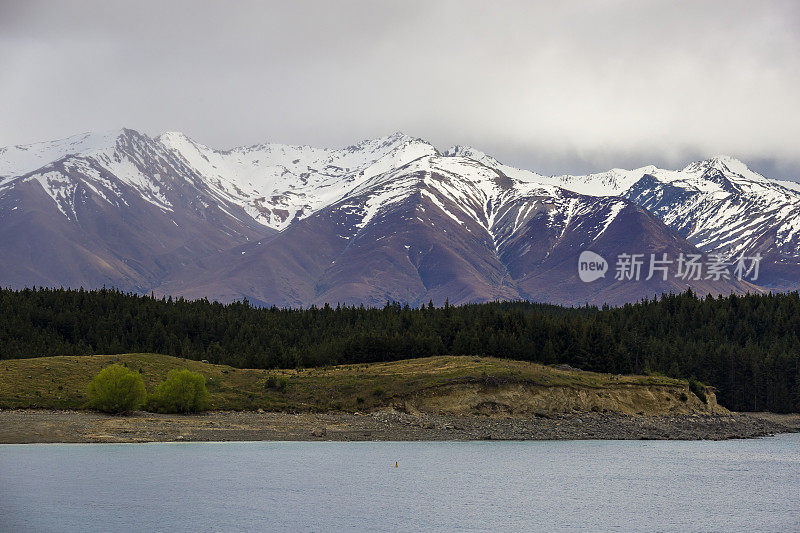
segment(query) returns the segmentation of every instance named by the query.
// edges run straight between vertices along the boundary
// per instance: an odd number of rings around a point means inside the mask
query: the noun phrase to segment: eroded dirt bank
[[[389,409],[366,414],[338,413],[290,413],[217,411],[194,415],[159,415],[141,412],[128,416],[111,416],[89,411],[26,410],[0,410],[0,443],[53,443],[188,441],[308,440],[356,441],[387,440],[556,440],[579,439],[710,439],[749,438],[800,430],[800,415],[766,415],[738,413],[718,414],[670,414],[650,416],[628,415],[617,413],[587,412],[568,414],[561,413],[527,417],[439,415],[422,413],[410,414]]]
[[[543,386],[522,382],[492,384],[485,381],[475,380],[441,386],[419,392],[393,402],[391,406],[400,411],[413,414],[457,415],[462,416],[478,415],[523,417],[571,414],[578,412],[611,413],[627,415],[727,415],[731,412],[718,404],[714,393],[709,387],[705,392],[704,402],[684,385],[646,385],[630,383],[614,383],[601,387]]]

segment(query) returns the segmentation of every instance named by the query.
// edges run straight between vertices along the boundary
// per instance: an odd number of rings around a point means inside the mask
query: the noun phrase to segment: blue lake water
[[[763,439],[715,442],[596,441],[539,442],[273,442],[58,445],[0,445],[0,528],[4,531],[234,531],[339,531],[343,530],[416,531],[531,530],[800,531],[800,433]]]

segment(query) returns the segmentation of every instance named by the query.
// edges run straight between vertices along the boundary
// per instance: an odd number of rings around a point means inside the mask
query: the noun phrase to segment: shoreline
[[[462,416],[402,413],[388,408],[367,413],[323,412],[212,411],[189,415],[168,415],[140,412],[124,416],[109,415],[92,411],[29,409],[0,410],[0,444],[71,443],[216,442],[241,441],[456,441],[499,440],[719,440],[753,438],[800,431],[800,414],[747,413],[638,416],[609,413],[582,412],[531,417]]]

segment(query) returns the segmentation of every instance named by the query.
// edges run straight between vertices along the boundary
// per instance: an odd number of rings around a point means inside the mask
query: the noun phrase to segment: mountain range
[[[457,146],[442,152],[426,141],[400,133],[338,149],[267,144],[224,150],[209,148],[177,132],[153,137],[128,129],[105,133],[87,133],[56,141],[0,149],[0,284],[16,288],[29,286],[112,287],[135,292],[229,301],[245,298],[258,305],[301,306],[343,303],[382,306],[388,299],[413,304],[521,299],[567,304],[619,304],[690,287],[701,294],[721,294],[798,289],[800,280],[800,184],[767,179],[734,158],[723,156],[692,163],[680,170],[664,170],[652,166],[580,176],[547,176],[505,165],[475,148]],[[680,257],[729,263],[726,275],[681,276]],[[589,250],[606,261],[606,273],[591,282],[582,281],[578,273],[580,253]],[[642,278],[628,280],[614,272],[624,255],[642,254]],[[758,278],[735,276],[735,259],[760,256]],[[665,271],[647,272],[653,257],[667,259]]]

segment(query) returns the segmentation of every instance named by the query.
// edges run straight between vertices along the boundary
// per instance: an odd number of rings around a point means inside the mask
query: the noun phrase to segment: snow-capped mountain
[[[589,286],[577,279],[577,254],[588,248],[610,258],[633,249],[674,255],[698,253],[696,247],[676,236],[662,223],[627,199],[586,196],[553,186],[515,180],[466,156],[423,156],[390,172],[377,175],[347,193],[345,197],[294,223],[272,237],[239,246],[211,261],[205,260],[177,272],[160,288],[164,293],[229,300],[246,297],[257,303],[293,306],[339,302],[380,305],[389,300],[423,303],[431,299],[438,303],[527,298],[565,303],[604,302],[620,303],[667,291],[684,289],[687,285],[656,279],[639,283],[622,283],[610,276]],[[694,282],[695,290],[717,293],[742,292],[752,287],[736,281]]]
[[[35,285],[98,287],[105,284],[142,292],[150,290],[169,272],[181,265],[265,234],[268,230],[251,219],[240,206],[219,198],[202,180],[200,176],[159,142],[132,130],[125,129],[109,134],[88,134],[50,143],[5,148],[0,151],[0,268],[3,284],[17,287]]]
[[[3,285],[113,285],[127,289],[229,300],[244,297],[264,304],[293,305],[341,301],[379,304],[391,299],[416,303],[429,300],[458,302],[518,298],[575,303],[618,303],[689,285],[671,280],[622,284],[612,276],[589,285],[577,280],[577,255],[587,248],[610,258],[629,251],[684,253],[757,250],[778,257],[797,257],[796,211],[800,189],[761,177],[734,160],[713,159],[675,172],[648,167],[631,171],[613,170],[599,175],[549,177],[505,165],[476,149],[460,146],[441,152],[425,141],[399,133],[338,149],[267,144],[222,151],[204,146],[179,133],[166,133],[154,138],[126,129],[106,134],[86,134],[59,141],[0,149],[0,265]],[[693,281],[692,286],[699,291],[719,293],[757,289],[747,283],[727,279]],[[775,230],[774,243],[763,237],[748,238],[747,231],[769,236]]]
[[[771,180],[751,170],[743,162],[727,156],[719,156],[708,160],[694,162],[679,171],[664,170],[651,166],[629,171],[616,169],[600,174],[585,176],[557,176],[547,181],[580,193],[601,196],[622,196],[640,205],[659,218],[679,235],[684,237],[706,253],[720,253],[731,257],[760,254],[765,257],[762,283],[766,286],[779,289],[796,288],[800,269],[800,188],[797,183]]]
[[[267,227],[279,230],[300,219],[341,198],[349,191],[375,176],[394,169],[422,156],[436,154],[436,149],[423,141],[398,133],[385,138],[365,141],[339,150],[270,144],[238,148],[228,151],[214,150],[191,140],[179,133],[165,133],[156,139],[164,146],[193,169],[219,198],[242,206],[253,219]]]

